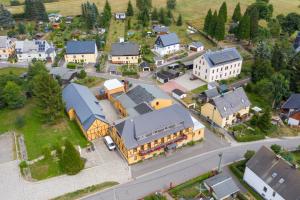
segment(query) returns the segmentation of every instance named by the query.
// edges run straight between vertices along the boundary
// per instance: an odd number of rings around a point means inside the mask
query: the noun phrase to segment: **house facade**
[[[101,106],[100,106],[99,102],[87,87],[78,84],[72,83],[63,89],[62,96],[64,102],[66,106],[66,111],[70,119],[76,121],[86,138],[90,141],[100,137],[106,136],[108,133],[109,124],[106,119]]]
[[[34,59],[41,60],[49,62],[53,62],[55,58],[56,54],[55,49],[53,45],[44,40],[26,40],[22,41],[16,41],[15,44],[15,51],[19,62],[30,62]]]
[[[241,56],[238,51],[234,48],[227,48],[222,50],[213,52],[209,51],[194,60],[193,67],[193,75],[204,81],[209,82],[224,80],[238,76],[240,74],[243,60]]]
[[[113,94],[118,93],[124,93],[125,91],[125,89],[124,84],[119,81],[120,80],[114,79],[109,79],[111,80],[106,80],[104,83],[105,94],[106,93],[108,99],[111,99]]]
[[[127,119],[116,124],[112,129],[111,136],[117,145],[120,151],[129,164],[136,163],[140,161],[179,147],[191,141],[197,141],[203,139],[204,135],[204,126],[199,122],[191,117],[188,111],[178,104],[173,105],[159,110],[155,110],[142,115]]]
[[[180,41],[176,33],[167,33],[169,34],[159,35],[157,38],[155,42],[154,49],[154,51],[160,55],[162,57],[166,55],[175,53],[180,50]]]
[[[138,64],[139,62],[140,54],[139,49],[139,45],[135,43],[131,42],[121,42],[117,43],[113,43],[111,48],[112,48],[110,53],[111,61],[114,64]]]
[[[67,43],[65,56],[65,60],[66,62],[81,63],[97,63],[98,51],[95,41],[70,41],[68,42]]]
[[[6,36],[0,36],[0,60],[7,60],[10,56],[11,55],[14,53],[15,47],[15,42],[11,39]]]
[[[246,118],[249,114],[251,104],[243,88],[241,87],[236,89],[214,97],[208,100],[208,102],[204,104],[201,108],[201,114],[209,120],[223,128],[229,126],[233,125],[233,124]]]
[[[243,180],[259,194],[265,199],[272,200],[298,200],[300,197],[300,171],[282,158],[277,155],[270,149],[264,146],[259,149],[259,150],[246,164],[246,168],[244,173]]]

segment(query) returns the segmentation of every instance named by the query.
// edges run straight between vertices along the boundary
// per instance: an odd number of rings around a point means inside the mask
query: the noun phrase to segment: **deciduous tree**
[[[13,109],[19,108],[24,106],[26,98],[23,91],[22,92],[22,88],[12,81],[8,81],[4,87],[2,96],[8,108]]]

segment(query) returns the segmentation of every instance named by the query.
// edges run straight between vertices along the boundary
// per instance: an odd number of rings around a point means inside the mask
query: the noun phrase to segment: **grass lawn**
[[[34,163],[34,164],[29,166],[31,172],[32,178],[36,179],[37,180],[41,180],[57,176],[62,174],[59,163],[60,162],[53,159],[45,159]]]
[[[247,92],[246,93],[249,99],[253,106],[257,106],[263,109],[264,111],[266,108],[271,106],[270,103],[270,102],[265,101],[258,95],[254,93],[250,92],[245,91]]]
[[[105,80],[104,78],[96,77],[87,77],[83,79],[78,79],[74,82],[76,83],[87,86],[88,87],[93,87],[101,85]]]
[[[296,151],[292,152],[292,154],[293,156],[295,161],[299,164],[300,164],[300,151]]]
[[[192,90],[191,92],[194,94],[199,94],[203,92],[208,89],[207,86],[208,85],[205,85],[201,86]]]
[[[23,73],[27,71],[27,69],[25,68],[9,67],[5,68],[1,68],[0,71],[0,75],[12,73],[17,75],[21,75]]]
[[[74,192],[68,193],[64,195],[57,197],[51,200],[67,200],[80,199],[80,198],[89,194],[94,193],[98,191],[105,190],[103,189],[109,188],[118,184],[119,184],[118,182],[114,182],[110,181],[112,182],[104,182],[100,184],[95,185],[84,188],[85,189],[78,190]]]
[[[124,37],[125,31],[125,22],[114,20],[114,18],[112,18],[110,25],[108,34],[106,42],[105,51],[109,52],[111,49],[111,44],[115,42],[118,42],[119,37]]]
[[[40,121],[40,117],[37,113],[37,109],[34,105],[34,100],[29,100],[24,108],[16,110],[7,110],[9,109],[0,110],[0,133],[2,133],[11,130],[15,130],[20,133],[24,134],[25,142],[27,150],[29,160],[36,158],[42,154],[43,150],[46,146],[54,145],[58,143],[61,144],[63,139],[67,138],[69,140],[75,145],[79,145],[83,147],[87,145],[88,143],[75,121],[70,121],[66,115],[63,118],[58,124],[52,125],[47,125]],[[17,116],[23,116],[25,121],[24,127],[20,128],[16,128],[15,123]]]
[[[209,172],[195,178],[188,181],[173,188],[169,190],[169,192],[171,195],[173,197],[177,199],[182,198],[188,199],[192,199],[196,197],[200,192],[199,191],[200,184],[206,179],[212,176],[212,174],[213,173]]]

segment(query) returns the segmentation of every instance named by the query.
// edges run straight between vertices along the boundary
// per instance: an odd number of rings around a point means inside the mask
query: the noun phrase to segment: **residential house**
[[[281,109],[284,115],[287,119],[288,124],[292,126],[300,126],[300,93],[294,93],[296,94],[292,94],[288,99],[282,106]]]
[[[159,56],[156,56],[152,59],[154,59],[154,62],[157,67],[158,67],[164,64],[164,62],[165,62],[163,58]]]
[[[164,92],[157,87],[153,85],[144,84],[140,84],[135,86],[134,86],[127,91],[127,89],[125,89],[125,93],[120,92],[112,94],[112,98],[110,99],[115,107],[119,112],[122,117],[124,117],[131,116],[131,117],[139,115],[144,113],[143,111],[139,110],[139,105],[141,104],[145,104],[141,107],[148,107],[152,109],[144,109],[144,111],[156,110],[164,108],[172,105],[173,104],[173,100]]]
[[[135,43],[131,42],[122,42],[118,43],[113,43],[112,45],[110,54],[111,58],[111,62],[115,64],[138,64],[139,62],[140,54],[139,49],[139,45]]]
[[[200,94],[199,93],[198,101],[202,103],[205,103],[210,102],[208,101],[215,97],[220,96],[220,94],[217,88],[212,88],[210,89],[209,89],[205,91]]]
[[[111,136],[118,147],[121,153],[130,165],[131,164],[150,158],[161,153],[167,152],[182,146],[191,141],[197,141],[203,139],[204,135],[204,127],[201,123],[191,116],[189,112],[185,108],[178,104],[172,104],[174,105],[158,110],[154,110],[141,115],[126,119],[115,124],[112,129]]]
[[[77,75],[78,74],[78,70],[66,68],[64,67],[54,67],[52,68],[51,68],[49,73],[55,78],[56,78],[62,82],[60,83],[64,85],[70,83]]]
[[[300,52],[300,32],[298,32],[298,34],[294,42],[294,45],[293,46],[296,52]]]
[[[104,87],[106,95],[107,95],[108,99],[111,99],[113,94],[118,93],[124,93],[125,91],[125,89],[124,84],[117,79],[109,79],[111,80],[106,80],[104,83]]]
[[[0,36],[0,60],[6,60],[14,53],[15,43],[13,40],[6,36]]]
[[[118,20],[125,20],[126,18],[126,13],[122,12],[118,12],[120,13],[115,13],[115,19]]]
[[[265,199],[272,200],[300,200],[300,170],[295,167],[276,154],[270,149],[264,146],[262,146],[254,156],[247,162],[243,178],[246,183]]]
[[[188,47],[189,50],[192,51],[199,52],[204,51],[204,45],[200,42],[192,42]]]
[[[51,23],[60,22],[60,20],[62,16],[62,15],[55,13],[50,13],[48,16],[48,18]]]
[[[66,106],[66,111],[68,115],[71,120],[75,120],[78,124],[86,138],[90,141],[100,137],[107,136],[108,132],[109,125],[106,119],[101,106],[96,98],[87,87],[75,83],[71,83],[63,89],[62,96],[64,102]]]
[[[179,89],[176,89],[172,90],[172,95],[174,98],[179,100],[184,98],[187,97],[187,94],[181,90]]]
[[[66,62],[81,63],[95,63],[97,62],[98,52],[97,47],[95,41],[68,41],[67,43],[65,56],[65,60]]]
[[[161,35],[168,34],[169,32],[169,28],[165,26],[161,25],[153,25],[152,28],[152,33],[157,35]]]
[[[204,54],[194,60],[193,75],[207,82],[218,81],[227,79],[235,77],[239,75],[241,71],[242,63],[243,60],[241,56],[238,51],[234,48],[227,48],[222,50],[211,52],[213,51],[208,51]]]
[[[240,190],[231,177],[222,173],[219,174],[204,180],[204,185],[207,189],[212,195],[216,200],[219,200],[230,199],[230,197],[235,197],[236,195],[239,191]]]
[[[44,40],[25,40],[23,41],[16,41],[15,50],[17,55],[18,61],[25,62],[31,62],[33,58],[34,59],[41,60],[49,62],[53,62],[55,58],[56,54],[55,49],[53,45]]]
[[[176,33],[167,33],[169,34],[159,35],[157,38],[155,42],[154,48],[155,52],[162,56],[162,57],[166,55],[175,53],[180,50],[180,41]]]
[[[221,94],[212,98],[206,103],[201,107],[201,114],[209,120],[221,127],[226,127],[231,125],[246,118],[249,114],[250,106],[251,104],[243,88],[237,88],[237,89],[229,91],[223,94]]]

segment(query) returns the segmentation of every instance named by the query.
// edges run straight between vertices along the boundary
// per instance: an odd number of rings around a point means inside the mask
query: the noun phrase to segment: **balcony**
[[[143,156],[147,154],[151,153],[155,151],[157,151],[168,146],[168,145],[179,142],[183,140],[187,139],[187,136],[183,134],[184,135],[181,135],[174,139],[164,143],[158,145],[152,148],[146,150],[142,150],[139,152],[140,156]]]

